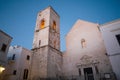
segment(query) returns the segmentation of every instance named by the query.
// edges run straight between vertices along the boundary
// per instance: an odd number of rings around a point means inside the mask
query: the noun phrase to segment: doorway
[[[85,80],[94,80],[94,77],[92,67],[87,67],[89,68],[84,68],[84,70]]]

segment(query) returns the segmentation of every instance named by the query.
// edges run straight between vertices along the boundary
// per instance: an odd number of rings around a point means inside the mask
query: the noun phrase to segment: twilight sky
[[[26,48],[30,49],[32,48],[32,44],[34,33],[35,25],[36,23],[37,13],[42,10],[49,6],[49,5],[53,7],[56,12],[60,15],[60,23],[61,41],[61,49],[63,52],[66,48],[65,47],[65,36],[69,31],[77,20],[78,19],[85,20],[91,22],[102,24],[109,22],[113,20],[118,19],[120,18],[120,0],[0,0],[0,29],[7,33],[8,34],[13,37],[13,39],[11,43],[12,47],[14,45],[20,45]]]

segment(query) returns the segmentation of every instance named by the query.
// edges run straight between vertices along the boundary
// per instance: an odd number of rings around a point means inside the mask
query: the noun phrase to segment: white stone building
[[[0,80],[2,79],[2,75],[3,69],[4,71],[7,63],[7,56],[8,50],[12,39],[13,38],[1,30],[0,31]]]
[[[8,54],[8,64],[5,72],[4,79],[5,80],[28,80],[29,75],[31,66],[31,55],[32,55],[30,50],[27,49],[20,46],[10,46]]]
[[[110,22],[107,23],[100,26],[100,29],[103,37],[107,52],[107,54],[109,57],[110,61],[112,65],[113,71],[115,72],[117,79],[118,80],[120,80],[120,19]]]

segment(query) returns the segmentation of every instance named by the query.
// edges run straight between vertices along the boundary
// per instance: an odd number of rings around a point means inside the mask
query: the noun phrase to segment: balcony
[[[15,63],[15,59],[12,57],[8,57],[8,63],[10,64]]]

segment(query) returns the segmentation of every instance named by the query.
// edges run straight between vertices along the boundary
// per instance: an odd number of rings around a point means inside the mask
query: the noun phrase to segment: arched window
[[[43,29],[45,26],[45,20],[43,18],[40,23],[40,29]]]
[[[81,43],[82,48],[85,48],[86,46],[86,42],[84,38],[83,40],[82,38]]]
[[[53,25],[52,26],[53,30],[56,30],[56,23],[57,22],[53,21]]]

